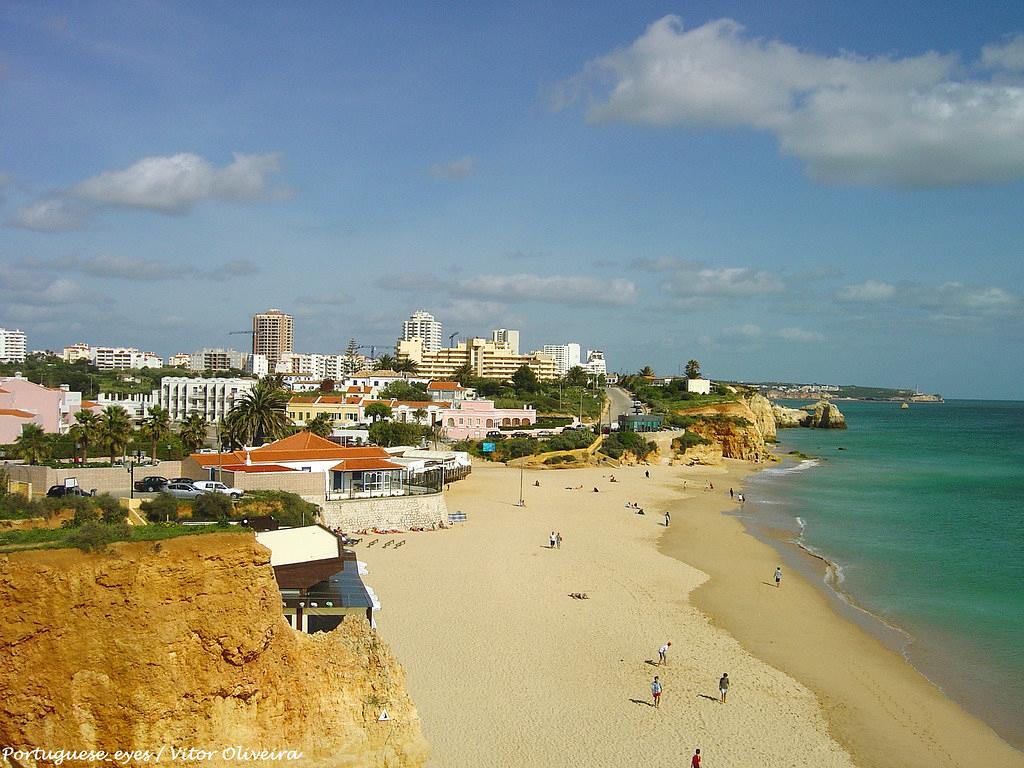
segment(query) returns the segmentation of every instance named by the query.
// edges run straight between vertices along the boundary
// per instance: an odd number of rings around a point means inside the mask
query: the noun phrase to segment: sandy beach
[[[1024,766],[1024,756],[950,701],[899,656],[832,610],[819,588],[788,572],[779,590],[771,582],[778,554],[746,533],[738,520],[720,513],[733,507],[727,489],[739,489],[753,466],[730,461],[724,467],[639,467],[525,472],[525,507],[518,507],[520,471],[482,464],[448,492],[448,509],[466,511],[469,521],[449,531],[382,537],[377,546],[355,548],[384,607],[377,615],[378,628],[407,670],[408,685],[433,751],[433,767],[684,765],[699,746],[707,766]],[[657,674],[665,687],[659,709],[651,706],[650,683]],[[718,679],[726,671],[732,682],[727,704],[718,702]],[[659,645],[672,640],[667,666],[656,666]],[[562,532],[562,549],[548,548],[551,530]],[[401,548],[381,548],[386,539],[407,540]],[[663,511],[670,510],[673,524],[665,528]],[[638,501],[644,516],[625,505]]]

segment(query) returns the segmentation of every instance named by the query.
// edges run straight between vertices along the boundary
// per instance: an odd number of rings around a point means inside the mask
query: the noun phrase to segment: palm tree
[[[100,437],[100,417],[91,410],[80,410],[75,416],[75,423],[69,431],[69,435],[82,449],[82,462],[86,463],[88,459],[88,451],[89,445]]]
[[[320,412],[305,424],[305,430],[324,438],[330,437],[333,431],[333,422],[329,415],[325,412]]]
[[[152,406],[149,410],[149,415],[146,419],[143,425],[143,431],[150,437],[152,445],[152,460],[157,461],[157,446],[158,442],[166,437],[171,431],[168,412],[163,408],[159,406]]]
[[[646,365],[639,371],[638,375],[643,378],[651,380],[655,379],[655,373],[650,365]]]
[[[225,447],[229,450],[236,450],[242,447],[245,443],[246,439],[237,419],[230,419],[230,413],[228,418],[222,418],[218,425],[218,431],[219,441],[218,450],[222,452]]]
[[[688,379],[696,379],[700,378],[701,368],[699,361],[692,359],[686,363],[685,370],[685,374]]]
[[[396,370],[395,367],[398,363],[394,357],[388,354],[384,354],[374,362],[374,370]]]
[[[29,464],[38,464],[43,460],[48,457],[50,450],[49,440],[43,428],[37,424],[28,423],[23,425],[21,434],[15,441],[15,447],[19,456]]]
[[[188,416],[182,424],[179,430],[179,438],[186,452],[190,454],[193,453],[204,444],[207,436],[207,423],[202,415],[198,412],[194,412]]]
[[[418,408],[414,410],[413,415],[415,419],[417,424],[422,424],[427,415],[427,410],[423,408]]]
[[[469,382],[474,376],[474,370],[471,364],[465,363],[458,367],[454,372],[451,378],[463,386],[467,386]]]
[[[246,442],[262,441],[266,439],[277,439],[287,434],[291,424],[286,412],[290,394],[280,387],[276,379],[266,377],[258,382],[238,399],[225,421],[238,427],[240,437]]]
[[[100,431],[103,441],[108,445],[111,465],[117,455],[123,455],[132,436],[133,429],[129,415],[122,406],[110,405],[103,409],[100,424]]]
[[[398,360],[394,363],[393,370],[404,374],[415,375],[418,373],[418,365],[414,360],[407,358],[403,358]]]

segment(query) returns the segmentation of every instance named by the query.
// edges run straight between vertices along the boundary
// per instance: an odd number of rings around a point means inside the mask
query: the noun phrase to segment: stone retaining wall
[[[331,528],[337,527],[347,532],[373,528],[407,530],[414,527],[426,527],[447,520],[448,509],[442,493],[428,495],[335,501],[317,501],[321,508],[322,523]]]
[[[79,486],[88,491],[95,489],[99,493],[129,493],[132,475],[123,467],[84,468],[72,467],[57,469],[51,467],[17,464],[7,464],[6,468],[12,481],[32,484],[32,497],[43,497],[52,485],[63,485],[66,478],[73,477],[77,479]],[[136,481],[153,474],[169,478],[181,475],[181,461],[164,460],[154,465],[146,465],[136,468],[134,474]]]

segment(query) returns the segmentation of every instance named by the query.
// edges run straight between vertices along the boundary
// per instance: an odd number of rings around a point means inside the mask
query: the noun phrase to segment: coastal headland
[[[410,535],[401,549],[359,548],[384,607],[377,617],[379,631],[403,665],[436,766],[611,766],[685,763],[699,746],[708,765],[753,766],[1024,766],[1024,756],[951,701],[893,651],[833,611],[819,588],[788,570],[779,589],[772,583],[778,553],[745,532],[739,520],[721,513],[735,507],[728,490],[739,491],[755,464],[728,460],[717,466],[649,466],[524,472],[525,507],[518,507],[520,471],[484,463],[448,493],[448,508],[466,512],[469,521],[450,531]],[[665,689],[659,709],[650,706],[650,683],[657,674]],[[726,671],[732,681],[727,703],[718,702],[718,679]],[[659,646],[671,639],[667,666],[656,666]],[[547,546],[552,531],[562,534],[561,549]]]

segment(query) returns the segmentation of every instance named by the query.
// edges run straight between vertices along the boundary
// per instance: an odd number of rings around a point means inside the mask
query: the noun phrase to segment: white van
[[[244,495],[244,491],[241,489],[227,486],[221,482],[213,481],[196,481],[191,484],[197,489],[204,492],[212,492],[221,493],[229,496],[234,499],[237,499]]]

